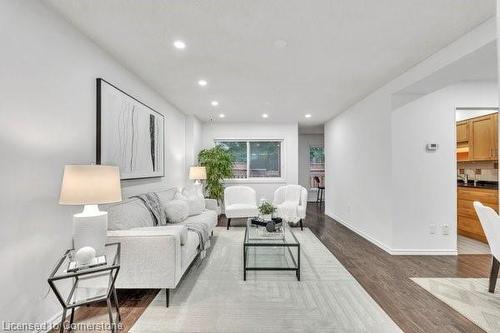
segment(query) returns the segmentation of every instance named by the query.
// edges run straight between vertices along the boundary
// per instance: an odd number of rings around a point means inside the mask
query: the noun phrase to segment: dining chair
[[[498,277],[498,275],[500,264],[500,217],[491,207],[485,206],[476,200],[473,204],[490,247],[492,255],[492,262],[489,283],[489,292],[494,293],[495,288]]]

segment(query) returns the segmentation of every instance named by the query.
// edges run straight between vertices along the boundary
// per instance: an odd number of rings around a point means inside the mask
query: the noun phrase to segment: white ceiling
[[[385,83],[437,51],[495,14],[495,0],[251,0],[59,0],[45,0],[72,23],[181,110],[193,114],[206,121],[213,117],[215,121],[298,121],[301,126],[311,126],[323,123]],[[172,41],[182,38],[188,45],[183,51],[172,48]],[[195,82],[202,77],[209,82],[203,89]],[[275,46],[276,40],[285,40],[288,44],[283,49]],[[215,99],[221,104],[215,110],[209,103]],[[219,119],[217,113],[224,113],[227,118]],[[270,114],[267,120],[261,118],[262,113]],[[306,113],[312,113],[310,120],[303,117]]]
[[[497,55],[497,42],[495,41],[487,44],[482,47],[435,72],[431,75],[399,91],[398,94],[419,95],[425,95],[443,88],[450,85],[463,81],[497,81],[498,66],[497,65],[498,60]]]

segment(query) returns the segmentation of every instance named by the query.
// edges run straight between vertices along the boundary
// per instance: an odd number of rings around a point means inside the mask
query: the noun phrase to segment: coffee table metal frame
[[[282,244],[275,241],[278,239],[270,239],[276,242],[270,242],[266,240],[262,239],[257,240],[247,239],[248,235],[248,228],[252,228],[252,226],[247,225],[245,229],[245,235],[243,245],[243,264],[244,282],[246,279],[247,271],[295,271],[296,273],[297,280],[300,281],[300,244],[297,239],[291,228],[287,227],[286,232],[290,232],[292,236],[296,243],[287,243],[285,240]],[[286,247],[289,252],[291,258],[293,263],[293,267],[257,267],[259,266],[248,267],[248,258],[247,260],[248,252],[249,247]],[[297,248],[297,258],[295,258],[291,249],[292,248]]]

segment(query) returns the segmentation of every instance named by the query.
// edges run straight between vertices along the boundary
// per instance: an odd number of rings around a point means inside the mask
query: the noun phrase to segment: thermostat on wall
[[[438,144],[434,143],[430,143],[426,145],[426,150],[429,152],[433,152],[438,150]]]

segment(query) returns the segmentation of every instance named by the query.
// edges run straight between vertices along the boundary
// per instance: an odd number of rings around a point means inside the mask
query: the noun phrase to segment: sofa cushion
[[[185,244],[181,248],[181,271],[185,271],[189,266],[198,253],[199,239],[198,235],[192,231],[187,231],[187,240]]]
[[[100,206],[103,210],[108,212],[108,230],[126,230],[139,227],[149,227],[154,226],[154,221],[153,217],[142,201],[137,198],[131,198],[118,203],[105,205]]]
[[[258,208],[256,205],[248,204],[231,204],[233,205],[226,206],[225,209],[225,215],[229,218],[237,218],[250,217],[254,217],[259,215]]]
[[[202,213],[205,209],[205,201],[202,195],[193,195],[191,194],[187,195],[183,193],[177,193],[176,195],[176,199],[181,200],[183,200],[188,204],[189,208],[189,216],[197,215]]]
[[[209,230],[211,230],[216,227],[217,223],[217,214],[215,211],[209,210],[204,210],[201,214],[192,216],[190,216],[180,224],[195,223],[202,223],[208,226]]]
[[[164,207],[165,213],[167,217],[167,222],[172,223],[177,223],[181,222],[187,218],[189,214],[189,207],[187,202],[183,200],[172,200],[167,202]]]
[[[174,199],[177,192],[177,188],[168,188],[170,189],[155,191],[155,192],[158,196],[161,204],[164,206],[170,201]]]

